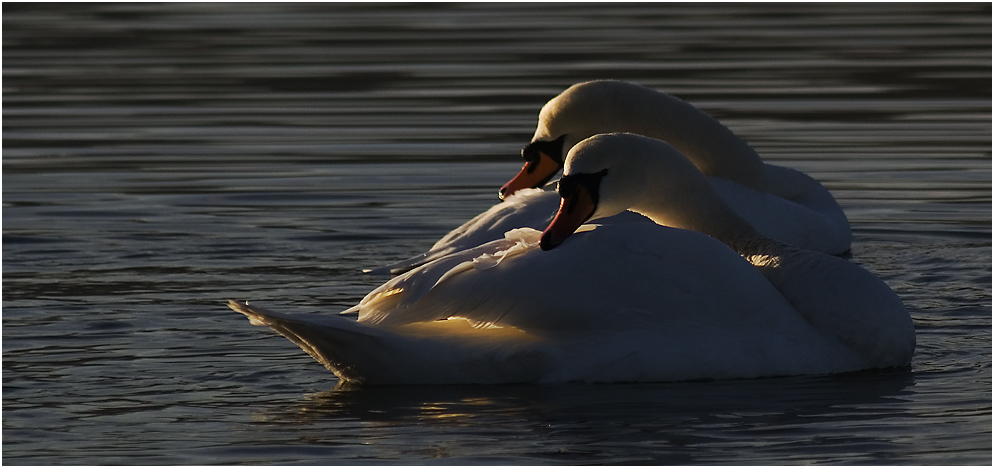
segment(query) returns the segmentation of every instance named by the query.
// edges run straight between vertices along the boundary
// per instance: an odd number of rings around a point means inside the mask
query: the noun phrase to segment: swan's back
[[[380,303],[368,302],[360,312],[362,322],[390,329],[454,317],[463,317],[475,323],[514,328],[568,352],[572,359],[557,363],[554,380],[611,380],[606,376],[629,371],[629,380],[671,380],[835,372],[858,369],[859,359],[839,343],[821,333],[804,320],[763,276],[722,243],[698,233],[650,224],[603,226],[578,234],[553,251],[541,252],[533,245],[495,262],[462,263],[454,267],[441,261],[423,266],[420,274],[442,278],[427,292],[412,288],[413,301],[403,297],[408,291],[397,292]],[[446,273],[429,275],[425,272],[437,267],[447,269]],[[610,372],[606,367],[624,364]]]

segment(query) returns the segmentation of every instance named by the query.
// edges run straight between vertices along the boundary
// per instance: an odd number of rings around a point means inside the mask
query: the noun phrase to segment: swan
[[[385,282],[340,316],[292,315],[230,300],[229,306],[257,325],[269,326],[295,343],[345,381],[372,384],[518,383],[670,381],[832,373],[909,365],[915,345],[914,327],[901,301],[880,279],[845,259],[793,247],[761,235],[727,206],[705,177],[678,152],[665,142],[630,134],[592,136],[571,149],[559,187],[561,205],[545,232],[525,227],[506,232],[503,238],[438,258]],[[650,222],[605,224],[590,223],[629,210],[638,212]]]
[[[375,269],[363,270],[373,274],[399,273],[445,255],[499,238],[510,228],[525,227],[541,229],[548,224],[559,203],[559,197],[552,191],[539,189],[561,169],[568,150],[581,140],[600,133],[623,132],[640,134],[668,142],[704,173],[729,206],[763,234],[798,247],[840,256],[849,250],[852,237],[848,220],[831,193],[816,180],[797,170],[764,163],[751,147],[718,121],[694,106],[678,98],[633,83],[606,80],[575,84],[548,102],[541,110],[533,140],[521,150],[525,163],[520,172],[500,189],[499,194],[503,201],[447,234],[423,254]],[[646,221],[642,217],[627,215],[613,222]]]

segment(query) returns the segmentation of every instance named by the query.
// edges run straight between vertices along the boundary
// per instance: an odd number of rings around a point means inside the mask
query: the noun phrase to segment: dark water
[[[3,4],[3,459],[6,464],[230,464],[552,463],[699,464],[833,463],[843,464],[990,464],[991,452],[991,4],[768,5],[421,4],[181,4],[39,5]],[[337,388],[334,376],[286,340],[226,309],[222,300],[236,297],[288,312],[338,312],[383,281],[359,272],[423,251],[442,234],[496,202],[496,189],[518,169],[517,150],[530,138],[540,105],[573,83],[598,78],[626,79],[682,96],[724,121],[771,162],[801,169],[824,183],[842,204],[854,226],[853,260],[882,277],[904,300],[915,320],[919,342],[911,371],[743,381],[624,385]]]

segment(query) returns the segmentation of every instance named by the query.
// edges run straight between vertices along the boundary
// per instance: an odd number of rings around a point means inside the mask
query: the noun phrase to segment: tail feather
[[[348,359],[350,348],[376,349],[382,337],[377,335],[378,330],[368,327],[363,327],[345,317],[310,315],[293,315],[271,311],[229,299],[228,306],[235,311],[247,316],[253,325],[269,327],[298,346],[343,380],[361,382],[366,378]]]
[[[546,345],[519,332],[504,330],[474,330],[471,334],[438,333],[437,327],[447,327],[447,321],[431,322],[402,333],[371,326],[340,316],[294,315],[275,312],[237,301],[228,301],[229,308],[247,316],[252,324],[269,327],[293,342],[344,381],[375,384],[479,383],[532,382],[539,380],[548,370],[554,351]]]

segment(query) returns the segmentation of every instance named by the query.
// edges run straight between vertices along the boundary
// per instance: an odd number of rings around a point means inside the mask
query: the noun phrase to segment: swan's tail
[[[508,329],[486,330],[468,328],[453,331],[454,325],[443,321],[412,325],[397,332],[370,326],[345,317],[310,314],[292,315],[272,311],[229,299],[228,307],[247,316],[253,325],[268,326],[297,345],[344,381],[373,384],[501,383],[510,382],[534,382],[540,380],[549,368],[554,350],[533,337]]]
[[[363,327],[354,321],[344,317],[308,315],[292,315],[272,311],[229,299],[228,307],[248,317],[251,324],[259,326],[268,326],[294,343],[343,380],[362,382],[367,378],[357,367],[357,363],[350,362],[361,356],[354,356],[350,349],[358,348],[367,349],[377,349],[383,336],[377,336],[377,330],[370,327]],[[372,356],[366,355],[367,360]]]

